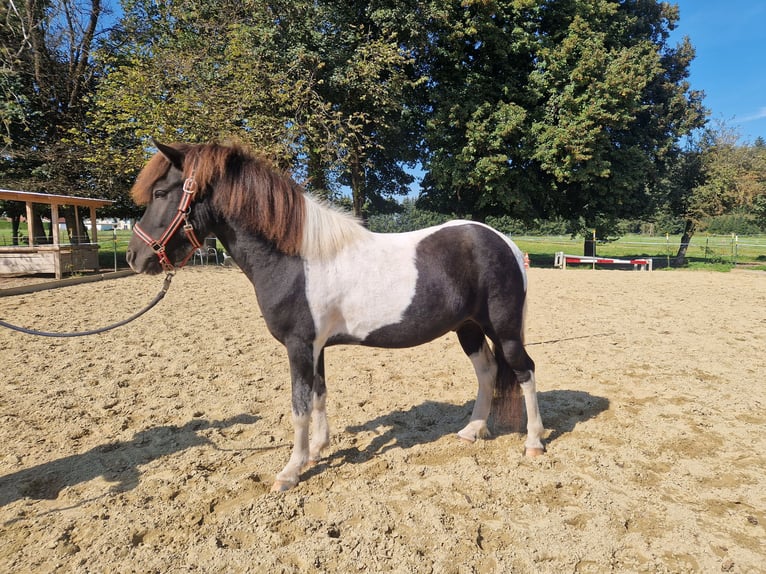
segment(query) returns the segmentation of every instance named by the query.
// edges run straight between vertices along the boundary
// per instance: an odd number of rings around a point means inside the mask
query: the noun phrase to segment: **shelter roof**
[[[88,207],[103,207],[114,203],[113,201],[104,199],[89,198],[41,193],[17,191],[0,189],[0,200],[15,201],[53,205],[87,206]]]

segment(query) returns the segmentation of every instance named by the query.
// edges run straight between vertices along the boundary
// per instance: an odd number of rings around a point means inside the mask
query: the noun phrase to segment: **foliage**
[[[759,207],[766,202],[766,147],[759,145],[739,145],[739,135],[723,123],[719,123],[705,130],[698,139],[693,141],[685,153],[676,180],[675,192],[670,196],[672,212],[685,220],[685,227],[675,264],[682,266],[685,262],[685,246],[697,230],[704,229],[706,221],[724,223],[719,218],[727,214],[745,214],[744,219],[752,219],[752,230],[758,227]]]
[[[764,231],[758,224],[755,218],[751,214],[745,213],[740,211],[711,218],[703,223],[700,230],[711,234],[722,235],[728,234],[743,235],[753,235]]]
[[[411,83],[405,70],[412,60],[399,46],[392,19],[398,7],[395,1],[386,8],[359,10],[357,5],[337,2],[279,1],[216,2],[201,0],[179,4],[156,3],[150,0],[131,0],[125,4],[124,29],[99,56],[110,70],[100,87],[91,117],[94,135],[111,143],[92,156],[95,164],[128,175],[140,165],[149,136],[170,140],[199,141],[215,138],[243,140],[298,176],[317,194],[330,197],[340,184],[350,185],[354,192],[354,208],[359,216],[366,199],[404,192],[411,179],[398,164],[413,156],[407,149],[408,139],[404,137],[403,90]],[[133,139],[129,157],[117,152]]]
[[[596,227],[601,238],[651,225],[666,232],[679,231],[679,222],[724,225],[721,216],[734,211],[761,227],[766,221],[764,143],[723,145],[708,132],[696,141],[682,139],[705,122],[700,93],[692,91],[686,78],[694,52],[688,38],[673,46],[667,40],[679,17],[676,7],[660,1],[566,0],[376,0],[372,2],[342,2],[338,0],[191,0],[184,2],[125,0],[105,30],[105,3],[99,0],[9,0],[0,10],[0,133],[3,149],[0,172],[4,187],[114,198],[114,212],[127,217],[139,213],[126,193],[152,146],[150,139],[193,141],[240,139],[266,155],[317,194],[336,201],[350,188],[349,209],[385,229],[421,227],[455,215],[485,221],[507,232],[573,234]],[[412,176],[407,170],[418,162],[426,170],[420,198],[399,205],[396,198],[411,193]]]
[[[368,218],[367,223],[370,230],[377,232],[404,232],[411,231],[443,223],[454,218],[454,214],[442,214],[418,209],[415,203],[412,199],[406,199],[401,203],[402,207],[400,211],[393,213],[388,213],[372,215]]]
[[[690,90],[686,78],[693,51],[688,41],[672,48],[665,43],[678,17],[676,7],[654,2],[570,1],[566,2],[493,1],[447,2],[432,33],[434,40],[429,56],[433,110],[427,121],[428,172],[422,206],[439,209],[452,207],[481,219],[491,214],[509,213],[521,218],[563,216],[581,228],[610,226],[618,217],[650,210],[660,177],[676,151],[676,141],[704,122],[701,94]]]
[[[0,174],[5,184],[31,191],[45,191],[66,194],[76,193],[88,195],[93,191],[81,169],[82,150],[66,141],[66,132],[83,128],[88,95],[92,91],[94,76],[90,55],[98,35],[97,23],[103,11],[100,0],[83,1],[69,0],[16,2],[11,0],[0,9],[0,56],[2,60],[0,67],[0,119],[2,123],[3,153]]]

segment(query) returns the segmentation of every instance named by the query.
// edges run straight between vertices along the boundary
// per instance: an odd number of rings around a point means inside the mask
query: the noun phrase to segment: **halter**
[[[137,236],[154,250],[164,271],[170,273],[174,271],[175,267],[168,257],[166,250],[167,243],[182,225],[186,237],[192,245],[192,249],[179,265],[179,268],[184,266],[191,257],[196,249],[200,248],[202,244],[197,237],[189,220],[191,205],[198,190],[198,185],[194,177],[194,169],[191,174],[183,183],[183,193],[175,216],[159,239],[155,240],[136,223],[132,229]]]

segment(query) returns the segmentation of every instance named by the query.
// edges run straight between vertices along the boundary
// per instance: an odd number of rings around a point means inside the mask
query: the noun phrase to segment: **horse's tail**
[[[493,425],[498,431],[503,430],[510,432],[524,432],[526,424],[521,387],[516,373],[508,362],[501,346],[495,344],[493,350],[497,366],[497,372],[492,407]],[[526,313],[526,301],[522,310],[521,340],[519,341],[523,349],[524,339],[524,317]]]
[[[516,432],[523,432],[525,425],[521,388],[516,374],[507,361],[501,347],[496,345],[494,349],[494,353],[497,365],[497,371],[492,408],[493,426],[497,431]]]

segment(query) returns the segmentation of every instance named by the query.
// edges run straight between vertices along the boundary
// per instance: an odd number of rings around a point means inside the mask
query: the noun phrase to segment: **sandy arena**
[[[0,572],[227,573],[360,572],[443,573],[764,572],[766,559],[766,273],[736,271],[730,273],[530,270],[527,347],[537,364],[537,381],[549,452],[536,460],[523,457],[523,436],[507,433],[471,446],[454,435],[468,421],[477,388],[473,370],[453,334],[421,347],[399,351],[337,346],[326,351],[332,443],[320,465],[303,473],[299,487],[281,495],[268,492],[272,481],[289,457],[292,441],[289,376],[285,350],[266,332],[249,281],[236,269],[194,268],[178,273],[164,302],[134,323],[104,335],[72,339],[43,339],[0,329]],[[162,277],[137,276],[0,299],[0,319],[47,330],[80,330],[119,320],[146,304],[160,289]]]

